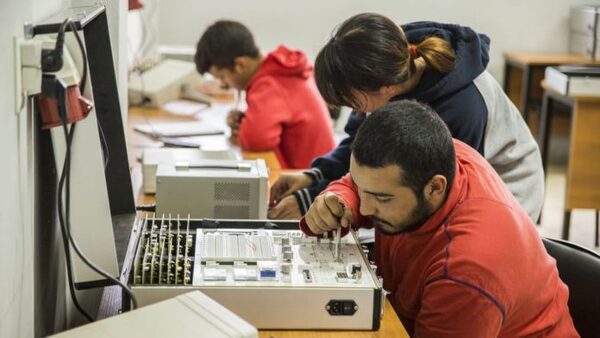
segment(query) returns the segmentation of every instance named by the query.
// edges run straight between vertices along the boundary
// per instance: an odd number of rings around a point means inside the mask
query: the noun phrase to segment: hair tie
[[[417,49],[417,46],[413,44],[410,44],[409,46],[410,50],[410,54],[411,58],[415,59],[419,57]]]

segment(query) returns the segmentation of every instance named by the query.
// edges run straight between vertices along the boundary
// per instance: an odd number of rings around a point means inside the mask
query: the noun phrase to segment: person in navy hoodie
[[[249,30],[239,22],[220,20],[208,27],[198,42],[194,61],[200,74],[208,72],[223,82],[226,86],[246,91],[247,110],[243,112],[234,110],[229,113],[227,121],[232,130],[232,138],[234,143],[238,142],[242,149],[250,151],[260,151],[273,150],[282,168],[308,168],[314,158],[325,154],[334,148],[334,142],[332,124],[327,107],[319,93],[313,77],[313,67],[309,64],[306,56],[301,51],[293,50],[281,45],[266,56],[261,55]]]
[[[345,128],[348,135],[332,152],[313,161],[311,169],[301,174],[282,175],[271,189],[270,203],[276,205],[269,212],[269,218],[298,218],[306,213],[316,195],[326,187],[329,182],[340,178],[348,172],[350,160],[350,146],[359,127],[371,112],[388,102],[401,99],[415,99],[432,107],[447,125],[453,137],[462,141],[478,151],[496,171],[533,221],[537,221],[540,216],[544,192],[544,176],[539,148],[518,110],[507,97],[498,83],[486,70],[489,59],[490,38],[464,26],[431,22],[415,22],[400,26],[385,16],[365,12],[344,21],[319,53],[315,62],[315,76],[319,90],[328,104],[348,106],[354,109]]]

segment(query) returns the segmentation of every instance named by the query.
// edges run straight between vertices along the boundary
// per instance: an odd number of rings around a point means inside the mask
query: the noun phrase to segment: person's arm
[[[266,78],[263,80],[257,81],[247,93],[247,101],[248,107],[240,124],[238,138],[240,146],[244,149],[252,151],[261,151],[274,149],[280,144],[281,136],[285,122],[291,118],[291,111],[288,106],[281,90],[271,79]]]
[[[417,315],[414,328],[414,337],[497,337],[505,317],[505,310],[501,303],[491,294],[486,290],[476,285],[464,280],[450,276],[433,280],[424,287],[423,292],[421,309]]]
[[[310,187],[297,190],[292,194],[295,198],[298,205],[299,209],[301,215],[305,215],[308,209],[313,202],[316,197],[329,185],[330,181],[323,179],[318,180],[313,178],[313,183]]]

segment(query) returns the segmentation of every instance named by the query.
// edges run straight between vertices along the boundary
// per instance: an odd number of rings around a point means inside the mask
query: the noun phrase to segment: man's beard
[[[382,233],[386,235],[396,235],[417,230],[419,228],[429,219],[432,214],[432,209],[431,205],[427,202],[422,195],[418,195],[418,203],[416,207],[411,214],[409,219],[407,223],[399,225],[394,225],[386,221],[375,216],[369,216],[372,222],[376,224],[378,230]],[[381,226],[381,224],[386,224],[395,230],[389,231]]]

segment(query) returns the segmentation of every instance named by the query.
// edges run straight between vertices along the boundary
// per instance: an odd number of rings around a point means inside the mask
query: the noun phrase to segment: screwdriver
[[[341,226],[339,223],[336,232],[336,236],[335,255],[335,260],[338,261],[340,260],[341,239]]]
[[[338,218],[338,222],[336,231],[336,235],[335,256],[335,260],[338,261],[340,260],[341,242],[341,219],[343,216],[345,212],[345,208],[344,204],[340,204],[342,208],[342,212],[340,216]]]

